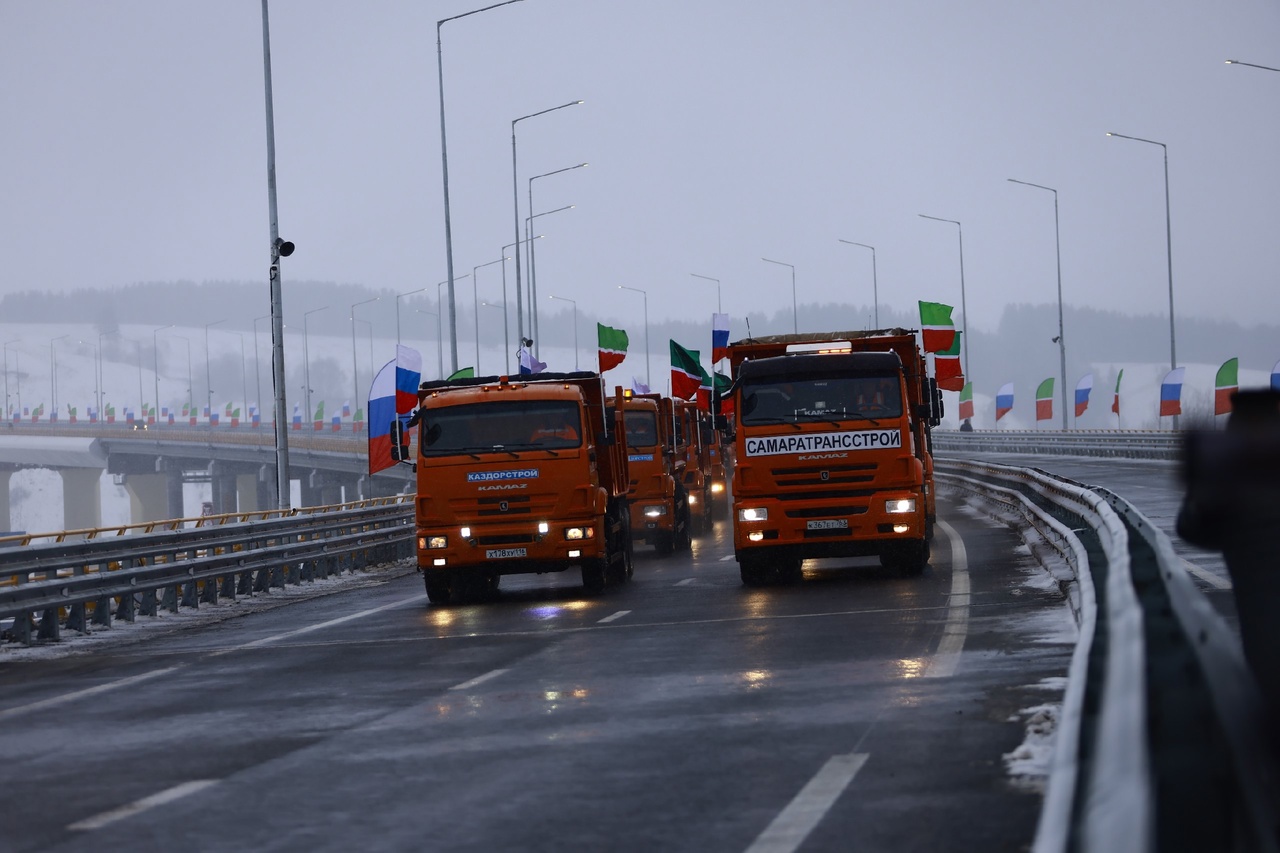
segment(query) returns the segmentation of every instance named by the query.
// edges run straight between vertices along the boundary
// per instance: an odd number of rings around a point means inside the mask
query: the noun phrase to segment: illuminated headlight
[[[539,522],[538,525],[537,530],[539,534],[547,534],[549,531],[549,523],[545,522]]]
[[[465,526],[460,529],[460,534],[463,539],[471,539],[471,527]]]
[[[899,524],[893,526],[893,531],[896,533],[907,533],[910,529],[910,525],[903,525]]]
[[[768,512],[767,508],[744,508],[738,510],[739,520],[744,522],[759,521],[764,521],[768,519]]]
[[[748,537],[749,541],[757,542],[763,540],[764,536],[763,531],[754,531],[750,533],[749,532]]]
[[[913,497],[912,499],[906,499],[890,500],[886,502],[886,512],[891,514],[912,513],[916,512],[916,502]]]
[[[437,566],[437,567],[446,565],[446,558],[435,558],[433,561],[433,566]]]
[[[725,487],[722,483],[717,482],[712,484],[711,489],[713,494],[718,494],[723,492]]]
[[[694,494],[688,494],[688,503],[691,505],[697,505],[697,496]]]
[[[657,517],[667,515],[667,507],[664,505],[646,505],[643,510],[645,517]]]
[[[442,536],[432,536],[428,538],[426,547],[430,549],[443,549],[447,547],[447,536],[440,535]]]
[[[581,557],[581,551],[576,549],[568,551],[568,558],[577,558]]]
[[[564,535],[567,540],[573,540],[592,539],[594,536],[594,528],[588,527],[573,527],[564,529]]]

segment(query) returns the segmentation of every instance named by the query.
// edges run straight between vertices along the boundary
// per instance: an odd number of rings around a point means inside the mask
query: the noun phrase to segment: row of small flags
[[[1214,401],[1214,415],[1229,414],[1232,409],[1231,396],[1239,389],[1238,374],[1239,358],[1231,358],[1221,365],[1215,376]],[[1162,379],[1159,400],[1159,417],[1169,417],[1182,415],[1181,398],[1185,375],[1185,367],[1171,369]],[[1047,378],[1037,386],[1035,397],[1037,421],[1053,419],[1054,378]],[[1093,386],[1093,373],[1087,373],[1076,384],[1074,396],[1074,414],[1077,419],[1084,414],[1088,407]],[[1012,410],[1014,403],[1014,383],[1008,382],[1001,386],[996,395],[995,404],[997,422]],[[960,391],[958,416],[962,421],[974,418],[973,383],[966,383]],[[1118,373],[1112,399],[1111,412],[1119,416],[1121,412],[1121,389],[1124,373],[1122,368]],[[1280,362],[1276,362],[1270,377],[1270,388],[1280,392]]]
[[[142,413],[128,406],[123,406],[118,419],[116,406],[109,404],[105,405],[101,413],[92,405],[85,408],[89,424],[105,423],[114,424],[120,420],[129,425],[145,422],[148,426],[163,422],[172,425],[183,422],[190,426],[197,426],[201,417],[211,426],[219,426],[225,423],[233,429],[241,425],[241,408],[229,403],[223,411],[207,407],[199,408],[185,403],[180,412],[167,406],[160,407],[158,415],[155,406],[143,405]],[[352,416],[350,401],[344,401],[340,415],[335,414],[326,422],[324,415],[325,402],[318,403],[313,419],[313,429],[319,431],[327,426],[337,432],[348,422],[354,432],[362,432],[364,424],[364,409],[357,409]],[[14,424],[28,420],[34,424],[45,418],[45,407],[43,403],[34,408],[10,406],[9,418]],[[260,408],[255,405],[248,405],[249,425],[259,428],[262,424]],[[292,429],[301,431],[303,424],[301,405],[295,403],[292,420]],[[67,405],[68,423],[78,423],[78,407]],[[58,412],[52,410],[46,420],[50,423],[59,423]]]

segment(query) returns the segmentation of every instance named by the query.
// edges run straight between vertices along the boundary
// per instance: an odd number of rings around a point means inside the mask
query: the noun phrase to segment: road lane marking
[[[449,688],[450,691],[458,691],[472,688],[504,674],[510,670],[506,668],[499,668]]]
[[[673,585],[678,586],[687,586],[692,584],[695,582],[695,578],[686,578]]]
[[[847,787],[870,756],[866,753],[851,753],[831,757],[817,773],[747,849],[747,853],[793,853],[804,841]]]
[[[633,612],[629,610],[622,610],[614,613],[599,620],[598,619],[598,624],[610,623],[619,619]]]
[[[1231,589],[1232,585],[1231,581],[1225,578],[1218,576],[1194,563],[1180,557],[1181,560],[1186,570],[1207,584],[1217,589]]]
[[[731,554],[720,558],[719,559],[720,562],[725,562],[737,559],[735,554]]]
[[[184,664],[120,679],[103,684],[0,711],[0,722],[25,713],[57,706],[122,687],[127,686],[164,675],[182,668]]]
[[[167,804],[200,791],[217,784],[217,780],[194,780],[173,787],[123,806],[69,825],[68,829],[74,831],[94,830],[161,805]]]
[[[415,596],[363,611],[279,634],[252,641],[225,651],[212,653],[216,655],[229,652],[257,647],[310,632],[320,630],[390,609],[421,601],[427,597],[424,593]]]
[[[939,520],[936,525],[948,536],[952,553],[952,583],[949,599],[948,616],[937,651],[922,677],[930,678],[951,677],[956,670],[967,633],[970,602],[970,582],[967,564],[967,554],[963,541],[957,532],[946,522]]]

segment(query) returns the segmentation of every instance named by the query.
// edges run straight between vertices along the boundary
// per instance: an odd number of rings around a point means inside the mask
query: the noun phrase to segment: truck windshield
[[[900,380],[897,376],[825,376],[817,378],[760,378],[742,386],[740,422],[746,426],[783,423],[826,422],[848,420],[873,420],[902,417],[902,404]]]
[[[580,406],[570,401],[542,400],[521,400],[452,406],[427,410],[423,419],[420,446],[424,458],[458,454],[543,449],[575,448],[581,446],[581,429]]]
[[[629,448],[653,448],[657,443],[657,437],[656,418],[653,412],[639,411],[625,411],[624,416],[625,420],[627,444]]]

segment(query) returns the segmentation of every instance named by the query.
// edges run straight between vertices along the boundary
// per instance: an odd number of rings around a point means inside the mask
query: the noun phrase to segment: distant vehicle
[[[688,550],[691,545],[691,527],[689,506],[684,484],[685,457],[682,445],[677,451],[676,419],[673,400],[657,394],[634,395],[628,391],[619,405],[624,413],[630,477],[628,496],[630,504],[630,526],[633,537],[653,546],[659,555],[666,556],[677,550]]]

